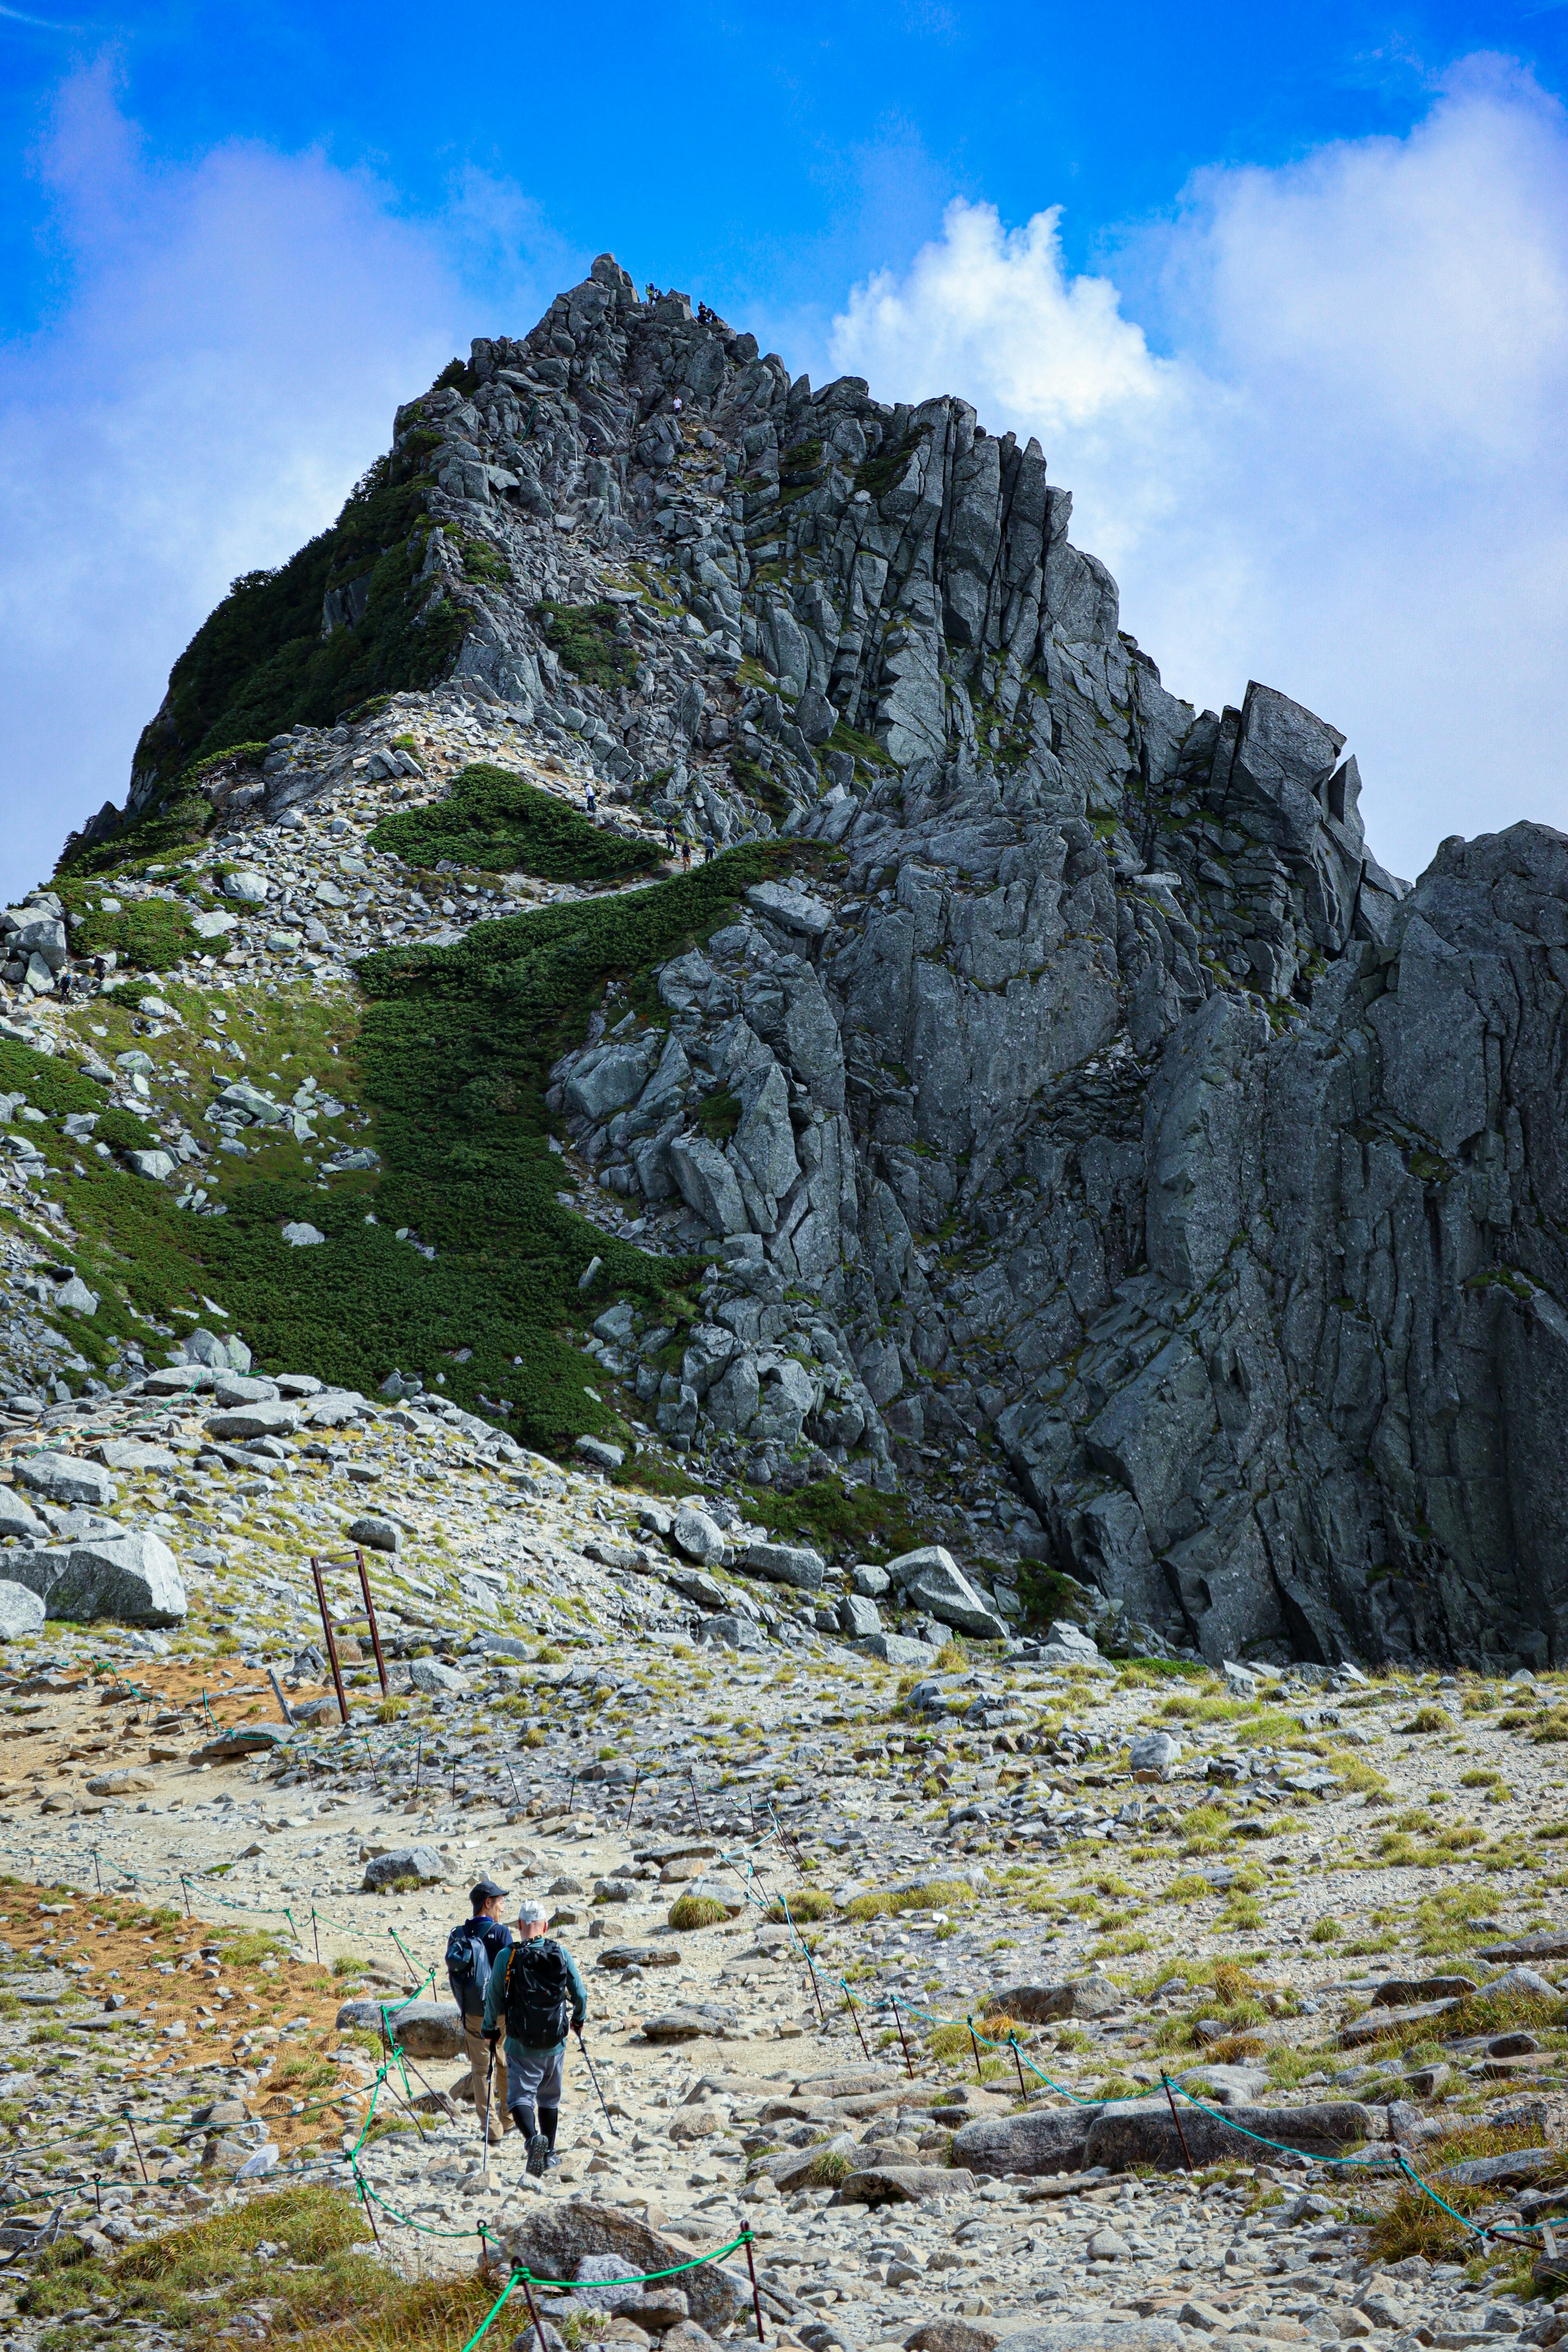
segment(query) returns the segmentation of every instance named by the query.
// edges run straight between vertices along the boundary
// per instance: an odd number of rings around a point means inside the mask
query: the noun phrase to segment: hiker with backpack
[[[500,1916],[507,1894],[486,1876],[470,1889],[471,1917],[453,1929],[447,1940],[446,1959],[449,1986],[462,2019],[465,2042],[471,2071],[477,2115],[490,2144],[499,2142],[508,2126],[506,2067],[493,2042],[485,2038],[486,1996],[497,1959],[510,1945],[510,1933]]]
[[[542,1903],[525,1899],[519,1908],[516,1934],[500,1964],[492,1969],[485,2000],[484,2030],[493,2047],[504,2030],[508,2096],[512,2124],[527,2139],[527,2171],[536,2179],[559,2161],[554,2149],[563,2081],[563,2063],[568,2026],[580,2036],[586,2011],[586,1993],[577,1965],[563,1946],[546,1934],[548,1915]]]

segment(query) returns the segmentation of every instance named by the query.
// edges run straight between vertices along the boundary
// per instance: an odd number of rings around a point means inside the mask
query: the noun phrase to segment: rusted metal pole
[[[1173,2088],[1167,2073],[1162,2068],[1161,2079],[1166,2093],[1168,2102],[1181,2147],[1187,2174],[1192,2174],[1194,2168],[1180,2116],[1175,2105]]]
[[[978,2080],[983,2081],[982,2063],[976,2036],[973,2028],[972,2017],[966,2017],[966,2024],[969,2032],[975,2062]]]
[[[145,2186],[150,2184],[149,2176],[130,2108],[124,2110],[126,2119]]]
[[[748,2228],[744,2233],[745,2248],[753,2296],[753,2306],[759,2344],[764,2340],[759,2287],[755,2269],[752,2249],[752,2234]]]
[[[896,1997],[891,1998],[892,2013],[905,2060],[908,2077],[912,2080],[914,2075],[912,2061]]]
[[[1017,2042],[1016,2035],[1014,2032],[1009,2036],[1009,2044],[1014,2054],[1018,2078],[1019,2088],[1021,2096],[1026,2095]]]
[[[545,2340],[541,2321],[533,2299],[531,2281],[527,2271],[523,2269],[519,2277],[521,2284],[534,2335],[534,2352],[545,2352]]]
[[[310,1562],[332,1676],[342,1723],[346,1726],[350,1718],[319,1556],[310,1555]]]
[[[369,1622],[374,1657],[383,1695],[388,1694],[388,1683],[380,1638],[378,1623],[363,1549],[357,1548],[353,1556]]]
[[[860,2022],[858,2007],[847,1985],[844,1988],[846,2003],[855,2026],[863,2053],[868,2064],[870,2061],[870,2054]]]

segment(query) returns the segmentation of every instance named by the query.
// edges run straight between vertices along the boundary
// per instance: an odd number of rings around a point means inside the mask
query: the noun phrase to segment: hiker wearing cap
[[[516,1935],[500,1963],[492,1969],[485,2000],[484,2032],[494,2042],[504,2030],[508,2098],[512,2125],[526,2137],[528,2173],[538,2178],[558,2160],[554,2148],[563,2082],[563,2063],[568,2025],[580,2035],[587,2009],[585,1990],[575,1962],[561,1944],[545,1934],[549,1919],[542,1903],[525,1899],[519,1907]]]
[[[486,2038],[484,2024],[487,1993],[497,1959],[510,1945],[510,1933],[500,1917],[507,1893],[486,1876],[470,1889],[471,1917],[452,1929],[446,1954],[448,1980],[463,2022],[465,2042],[471,2071],[477,2113],[491,2144],[499,2142],[508,2126],[506,2068],[497,2050]]]

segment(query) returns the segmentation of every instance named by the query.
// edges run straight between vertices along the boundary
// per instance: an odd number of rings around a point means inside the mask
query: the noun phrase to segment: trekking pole
[[[575,2031],[581,2053],[584,2057],[608,2127],[613,2137],[618,2138],[618,2134],[610,2115],[591,2056],[587,2052],[581,2027],[576,2027]]]
[[[481,2170],[488,2175],[489,2157],[489,2125],[490,2112],[497,2036],[486,2037],[487,2057],[484,2105],[481,2119],[481,2137],[482,2147]]]

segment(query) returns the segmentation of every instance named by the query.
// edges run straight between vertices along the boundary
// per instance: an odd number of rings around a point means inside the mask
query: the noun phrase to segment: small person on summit
[[[485,2000],[484,2032],[493,2049],[504,2024],[509,2104],[514,2126],[526,2137],[528,2173],[537,2178],[560,2161],[554,2150],[563,2082],[563,2063],[568,2023],[580,2037],[587,2009],[585,1990],[575,1962],[561,1944],[547,1936],[548,1915],[542,1903],[526,1898],[520,1906],[515,1938],[490,1974]]]

